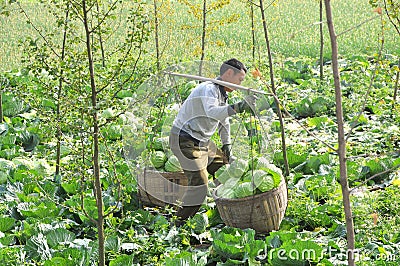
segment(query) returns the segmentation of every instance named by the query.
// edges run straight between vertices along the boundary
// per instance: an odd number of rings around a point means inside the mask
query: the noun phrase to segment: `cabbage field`
[[[0,254],[0,265],[68,266],[193,265],[311,265],[320,266],[353,265],[400,265],[400,260],[400,118],[399,87],[400,59],[399,2],[386,0],[354,1],[242,1],[236,0],[92,1],[41,1],[26,0],[0,2]],[[233,161],[209,177],[207,196],[197,214],[180,224],[175,214],[177,207],[172,204],[157,205],[144,201],[143,196],[166,194],[177,187],[170,184],[156,187],[145,175],[145,169],[164,174],[179,183],[182,167],[169,146],[169,133],[177,110],[200,81],[171,75],[172,72],[216,78],[222,61],[235,56],[250,68],[242,85],[264,92],[258,96],[254,114],[244,113],[230,117]],[[217,197],[238,202],[276,190],[285,182],[287,186],[287,207],[278,230],[259,232],[254,229],[227,226],[217,206]],[[326,14],[328,4],[332,6],[339,54],[335,59],[331,43]],[[229,94],[229,104],[241,101],[247,92],[236,90]],[[349,194],[343,193],[343,167],[339,150],[345,148],[345,178]],[[350,222],[354,232],[354,248],[348,249]],[[343,129],[337,115],[340,106],[343,113]],[[346,202],[348,196],[352,217],[347,217]],[[214,133],[212,140],[221,148],[219,136]],[[167,203],[176,203],[176,198],[168,194]],[[333,70],[337,64],[340,75],[335,79]],[[338,96],[335,85],[341,88]]]

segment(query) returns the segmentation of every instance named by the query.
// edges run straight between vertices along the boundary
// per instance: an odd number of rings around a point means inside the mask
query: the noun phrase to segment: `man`
[[[251,95],[247,96],[245,100],[231,105],[227,104],[228,95],[233,89],[210,82],[205,82],[198,85],[191,93],[181,107],[174,121],[170,136],[170,145],[171,149],[178,159],[188,179],[188,187],[183,197],[183,201],[176,214],[180,220],[184,220],[194,215],[198,210],[206,197],[208,181],[208,173],[212,175],[223,165],[228,163],[231,158],[231,143],[229,117],[237,113],[248,111],[250,112],[255,102],[255,96]],[[233,58],[224,62],[220,68],[220,76],[216,79],[239,85],[244,80],[247,70],[243,63]],[[209,140],[217,129],[222,143],[222,150],[218,149],[214,143]]]

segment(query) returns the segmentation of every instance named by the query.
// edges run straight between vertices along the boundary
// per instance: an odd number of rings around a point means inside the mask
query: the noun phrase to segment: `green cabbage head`
[[[178,158],[174,155],[173,155],[169,157],[164,167],[167,172],[181,172],[182,170],[182,169],[179,162]]]
[[[254,193],[256,188],[254,184],[251,182],[243,182],[239,184],[234,188],[234,194],[235,198],[242,198],[250,196],[255,194]]]
[[[163,167],[165,163],[167,160],[167,158],[164,152],[160,151],[156,151],[152,153],[150,157],[150,160],[152,164],[155,168],[159,168]]]
[[[243,159],[236,159],[231,165],[230,163],[229,171],[229,175],[234,178],[241,178],[244,173],[248,170],[248,161],[247,161]]]

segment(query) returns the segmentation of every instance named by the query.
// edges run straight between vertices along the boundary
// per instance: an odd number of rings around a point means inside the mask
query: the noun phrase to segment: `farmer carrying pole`
[[[230,105],[227,104],[228,94],[234,88],[217,84],[211,81],[207,81],[198,85],[191,93],[185,101],[179,111],[174,121],[170,134],[170,148],[177,157],[188,180],[188,187],[182,199],[182,204],[179,208],[176,214],[181,221],[193,216],[198,210],[206,197],[208,181],[208,172],[212,175],[222,166],[231,160],[231,143],[229,117],[237,113],[248,112],[252,112],[254,108],[256,97],[252,94],[247,95],[243,101]],[[216,79],[227,84],[240,85],[245,77],[247,70],[243,63],[234,58],[224,62],[220,68],[220,76]],[[222,143],[222,147],[220,150],[210,139],[217,129]]]

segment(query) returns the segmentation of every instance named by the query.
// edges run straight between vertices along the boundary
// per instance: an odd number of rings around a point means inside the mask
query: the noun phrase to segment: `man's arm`
[[[231,144],[230,129],[230,127],[229,118],[224,119],[226,120],[221,121],[218,125],[218,132],[221,139],[222,144]]]

